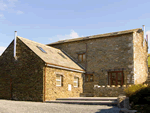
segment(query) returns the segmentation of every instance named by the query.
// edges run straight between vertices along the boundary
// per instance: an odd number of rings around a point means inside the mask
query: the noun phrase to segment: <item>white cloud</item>
[[[0,10],[4,10],[8,7],[7,6],[3,1],[4,0],[0,0]]]
[[[23,12],[19,10],[17,12],[18,16],[19,14],[23,14]]]
[[[57,35],[53,38],[56,38],[60,40],[70,39],[77,38],[79,37],[78,33],[73,30],[71,30],[70,34],[62,35]]]
[[[49,38],[50,41],[54,40],[52,39],[54,38]]]
[[[6,0],[9,2],[17,2],[19,0]]]
[[[15,6],[16,8],[16,2],[17,4],[18,0],[0,0],[0,10],[2,11],[6,10],[8,12],[19,14],[23,14],[23,12],[19,10],[18,11],[13,9]]]
[[[4,17],[4,15],[2,14],[0,14],[0,18]]]
[[[145,33],[149,35],[150,34],[150,30]]]
[[[3,53],[6,48],[7,47],[2,47],[1,45],[0,50],[0,55]]]

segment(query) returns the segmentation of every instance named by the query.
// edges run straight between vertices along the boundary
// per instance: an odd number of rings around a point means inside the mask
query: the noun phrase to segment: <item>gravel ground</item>
[[[50,103],[35,102],[23,101],[18,101],[4,100],[0,100],[0,113],[119,113],[120,109],[116,107],[112,106],[98,105],[84,105],[70,104],[66,104]]]

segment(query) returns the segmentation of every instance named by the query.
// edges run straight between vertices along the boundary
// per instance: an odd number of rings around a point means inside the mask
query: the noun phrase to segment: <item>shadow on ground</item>
[[[98,109],[100,110],[94,113],[124,113],[119,110],[121,109],[115,106],[111,107],[113,108],[107,109]]]

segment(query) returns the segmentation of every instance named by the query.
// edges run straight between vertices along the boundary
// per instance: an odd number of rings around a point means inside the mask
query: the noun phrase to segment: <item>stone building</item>
[[[56,98],[71,97],[79,97],[83,90],[82,89],[82,83],[83,85],[82,77],[82,73],[84,73],[84,70],[76,63],[59,49],[58,49],[41,44],[18,36],[17,38],[16,49],[16,53],[17,59],[15,59],[13,55],[14,49],[14,41],[11,42],[11,43],[0,57],[0,98],[9,99],[22,100],[43,101],[55,100]]]
[[[146,82],[149,84],[150,84],[150,54],[148,54],[148,78]]]
[[[13,50],[14,42],[12,42],[4,52],[0,58],[0,98],[11,98],[17,100],[24,100],[43,101],[54,100],[57,98],[69,97],[90,96],[117,96],[121,92],[123,88],[121,89],[115,87],[115,90],[108,88],[112,86],[122,86],[127,85],[144,83],[148,78],[147,55],[147,43],[143,37],[143,31],[141,28],[129,30],[110,33],[96,35],[78,38],[65,40],[60,41],[46,45],[37,43],[21,37],[17,36],[17,60],[14,59],[13,54]],[[102,85],[104,86],[102,90],[96,90],[95,92],[94,85]],[[118,93],[109,94],[111,90]],[[97,94],[100,92],[106,94]],[[109,85],[107,88],[105,87]]]
[[[143,30],[140,28],[137,29],[135,29],[129,30],[116,32],[103,34],[96,35],[79,38],[74,39],[64,40],[49,44],[48,45],[53,47],[58,48],[64,51],[68,54],[77,62],[84,67],[84,68],[86,72],[84,76],[84,82],[83,91],[85,94],[88,93],[88,95],[93,95],[94,91],[93,87],[95,86],[93,85],[105,85],[103,86],[110,85],[122,85],[138,84],[143,83],[147,80],[148,75],[147,60],[147,42],[144,40],[143,35]],[[116,95],[111,95],[114,96],[118,96]]]

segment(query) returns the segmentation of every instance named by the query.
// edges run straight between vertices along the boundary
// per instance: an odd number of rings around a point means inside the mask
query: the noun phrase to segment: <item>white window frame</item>
[[[60,74],[55,74],[57,75],[55,76],[59,75],[60,77],[60,79],[57,79],[57,77],[56,78],[56,86],[62,86],[62,77],[64,77]],[[60,85],[57,85],[57,81],[60,81]]]
[[[76,84],[78,85],[73,87],[79,87],[79,77],[74,77],[74,83],[78,83]],[[77,78],[77,81],[75,81],[75,78]]]

